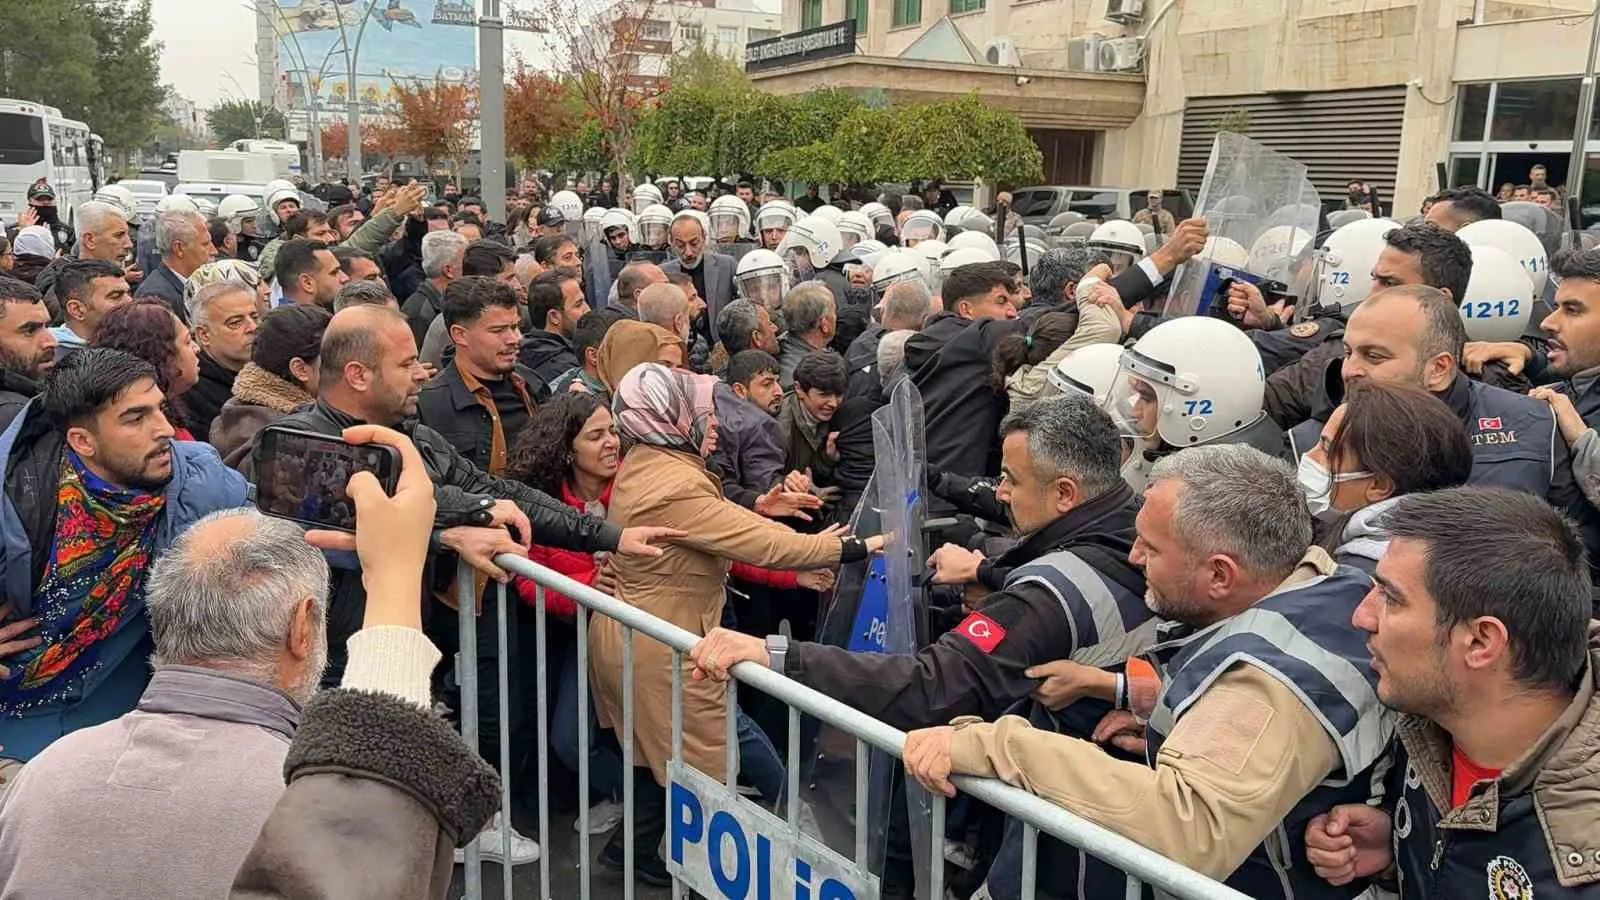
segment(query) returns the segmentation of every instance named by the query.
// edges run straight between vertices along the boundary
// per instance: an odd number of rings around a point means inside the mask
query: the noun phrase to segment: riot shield
[[[1258,283],[1272,281],[1285,284],[1295,278],[1296,261],[1312,243],[1318,229],[1321,199],[1307,178],[1305,166],[1244,136],[1225,131],[1216,136],[1195,211],[1208,222],[1210,237],[1201,253],[1179,268],[1161,310],[1165,317],[1209,314],[1229,281],[1240,278]]]
[[[842,570],[830,605],[821,618],[820,638],[855,652],[911,654],[926,640],[925,607],[918,582],[927,553],[922,527],[925,518],[926,468],[923,409],[919,392],[908,378],[902,378],[890,392],[889,402],[873,414],[875,468],[850,524],[852,533],[864,536],[881,533],[886,539],[883,553],[865,565]],[[890,799],[900,762],[885,752],[873,751],[868,762],[868,806],[854,813],[866,819],[869,842],[869,863],[874,872],[882,872],[890,818]],[[928,821],[930,798],[913,782],[905,783],[916,871],[930,872]]]

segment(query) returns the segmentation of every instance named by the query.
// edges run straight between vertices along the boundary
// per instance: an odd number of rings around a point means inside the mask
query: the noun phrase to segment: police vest
[[[1151,646],[1159,623],[1144,600],[1113,580],[1107,578],[1070,550],[1060,550],[1044,555],[1008,573],[1004,587],[1009,590],[1025,585],[1039,585],[1060,603],[1071,633],[1070,659],[1088,666],[1103,667],[1116,665]]]
[[[1404,768],[1404,780],[1393,812],[1392,833],[1401,896],[1517,898],[1521,900],[1593,900],[1600,897],[1600,883],[1562,887],[1532,791],[1501,797],[1497,823],[1474,820],[1441,827],[1442,816],[1401,747],[1397,764]],[[1556,847],[1558,853],[1576,853],[1578,847]],[[1587,862],[1579,852],[1579,863]]]
[[[1468,381],[1469,397],[1465,428],[1473,452],[1473,466],[1467,484],[1481,486],[1497,486],[1545,497],[1556,475],[1557,429],[1553,414],[1547,405],[1523,395],[1475,381]],[[1309,419],[1288,431],[1289,441],[1296,460],[1317,443],[1324,423]]]
[[[1290,689],[1316,718],[1339,751],[1340,767],[1294,806],[1279,827],[1228,879],[1227,884],[1255,898],[1342,898],[1358,896],[1366,886],[1358,883],[1336,888],[1315,875],[1305,858],[1304,833],[1309,820],[1339,804],[1366,802],[1382,793],[1382,781],[1389,768],[1393,716],[1378,699],[1366,634],[1350,625],[1352,614],[1370,588],[1371,580],[1356,570],[1341,566],[1334,573],[1268,596],[1247,611],[1194,633],[1174,622],[1162,626],[1162,641],[1144,654],[1162,675],[1163,689],[1147,725],[1148,763],[1154,765],[1163,743],[1187,710],[1231,667],[1242,664],[1255,667]]]

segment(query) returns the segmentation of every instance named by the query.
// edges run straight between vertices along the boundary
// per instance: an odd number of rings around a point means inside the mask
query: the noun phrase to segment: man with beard
[[[781,486],[787,462],[783,439],[776,417],[783,399],[776,359],[762,349],[747,349],[733,355],[728,364],[725,379],[715,386],[714,401],[719,436],[716,449],[707,461],[722,477],[726,496],[737,503],[769,517],[790,516],[799,511],[821,509],[821,498],[806,492],[788,492]]]
[[[149,565],[191,524],[211,512],[245,505],[247,485],[208,445],[174,440],[174,429],[163,412],[164,397],[151,364],[121,351],[91,347],[63,358],[44,389],[0,436],[0,479],[4,486],[0,518],[9,523],[1,532],[10,564],[28,569],[8,572],[0,626],[32,619],[42,644],[6,659],[0,690],[0,723],[6,757],[26,762],[64,734],[111,720],[133,709],[149,680],[150,630],[144,607]],[[69,540],[90,533],[96,540]]]
[[[9,895],[53,894],[159,898],[189,895],[224,896],[284,788],[283,766],[304,708],[316,690],[326,658],[324,626],[328,567],[320,552],[305,542],[301,527],[245,508],[215,512],[195,524],[151,568],[147,601],[156,669],[136,708],[115,720],[65,736],[32,760],[4,796],[0,820],[0,887]],[[98,835],[95,865],[74,865],[62,855],[75,853],[73,835]],[[135,886],[127,876],[133,870],[141,873]]]
[[[575,272],[570,269],[557,268],[535,277],[528,285],[528,314],[535,328],[523,338],[518,360],[532,371],[538,389],[542,392],[565,372],[578,365],[578,358],[573,345],[578,323],[590,310]]]
[[[709,244],[703,218],[693,212],[684,212],[673,217],[668,238],[675,256],[661,265],[661,270],[668,275],[681,272],[693,280],[696,293],[705,302],[706,312],[695,321],[695,329],[711,346],[717,341],[716,318],[720,312],[735,297],[733,280],[737,262],[730,256],[714,252]]]
[[[29,401],[39,392],[44,375],[53,367],[59,342],[49,327],[50,313],[39,291],[30,284],[8,276],[0,275],[0,429],[7,427]]]
[[[1136,523],[1138,538],[1128,559],[1145,568],[1147,606],[1165,620],[1154,645],[1140,655],[1160,677],[1082,678],[1082,693],[1114,704],[1092,733],[1120,756],[1078,737],[1035,727],[1026,719],[1008,715],[989,725],[970,717],[908,735],[904,756],[907,770],[926,787],[953,796],[951,774],[993,776],[1026,789],[1255,898],[1356,897],[1368,886],[1357,881],[1333,891],[1305,859],[1304,836],[1310,819],[1341,803],[1364,802],[1381,790],[1394,723],[1378,698],[1365,637],[1349,621],[1372,584],[1363,573],[1338,565],[1312,541],[1312,521],[1294,472],[1288,465],[1243,444],[1187,448],[1156,463]],[[1068,850],[1040,847],[1039,881],[1046,894],[1118,897],[1125,891],[1126,874]],[[1012,828],[986,882],[992,897],[1016,896],[1021,874],[1021,828]]]
[[[195,296],[191,308],[194,336],[199,348],[199,381],[185,394],[185,404],[190,415],[190,429],[197,440],[209,442],[211,425],[231,396],[237,375],[251,360],[252,349],[262,314],[255,308],[255,291],[239,282],[225,281],[203,287]]]

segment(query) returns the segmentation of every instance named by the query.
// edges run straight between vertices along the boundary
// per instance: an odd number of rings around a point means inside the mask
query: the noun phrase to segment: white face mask
[[[1306,498],[1310,511],[1316,519],[1330,519],[1344,512],[1332,507],[1331,495],[1336,484],[1359,480],[1372,477],[1374,473],[1364,470],[1332,475],[1327,468],[1306,453],[1300,457],[1297,473],[1298,482]]]

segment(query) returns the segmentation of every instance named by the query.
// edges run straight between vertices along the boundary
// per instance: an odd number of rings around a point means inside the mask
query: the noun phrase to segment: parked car
[[[1030,186],[1012,190],[1013,210],[1026,223],[1044,227],[1057,215],[1070,211],[1082,213],[1086,219],[1098,222],[1110,219],[1131,219],[1134,213],[1146,206],[1147,188],[1094,187],[1073,186]],[[1193,200],[1187,190],[1163,190],[1163,206],[1179,221],[1193,214]]]

